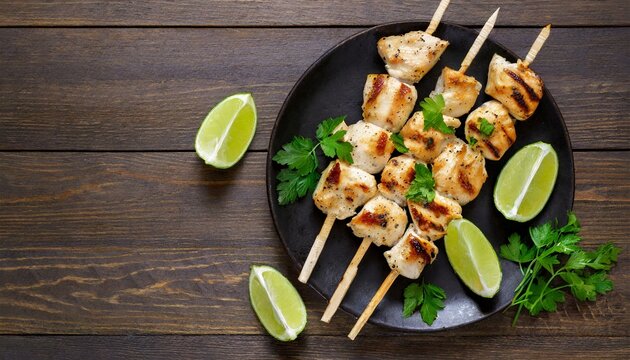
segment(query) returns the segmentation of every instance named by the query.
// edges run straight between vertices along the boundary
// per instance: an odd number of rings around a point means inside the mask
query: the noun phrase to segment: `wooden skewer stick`
[[[351,340],[354,340],[361,330],[374,311],[381,301],[399,274],[399,272],[395,270],[392,270],[383,282],[361,315],[348,335]]]
[[[450,2],[450,0],[441,0],[441,1],[430,22],[430,23],[425,32],[429,34],[430,35],[435,31],[440,22],[442,17],[446,10]]]
[[[497,18],[500,8],[497,9],[491,16],[484,25],[479,34],[475,40],[461,64],[459,71],[461,74],[465,73],[479,51],[489,34],[493,28]]]
[[[335,313],[340,305],[355,277],[357,273],[359,264],[370,246],[372,242],[369,238],[364,238],[342,277],[342,278],[330,300],[328,305],[321,319],[324,322],[329,323],[332,317]]]
[[[307,282],[317,262],[336,219],[335,215],[329,213],[326,218],[319,233],[316,238],[312,246],[298,278],[299,282],[305,283]]]
[[[534,60],[536,56],[544,44],[548,37],[550,33],[551,24],[549,24],[543,28],[536,39],[529,51],[524,62],[524,66],[529,66]]]

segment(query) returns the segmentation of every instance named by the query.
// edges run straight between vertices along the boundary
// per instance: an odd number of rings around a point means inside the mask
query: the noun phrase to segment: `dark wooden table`
[[[438,1],[199,1],[0,1],[0,6],[0,334],[0,358],[58,358],[107,359],[136,357],[171,358],[375,357],[382,358],[416,357],[629,358],[630,234],[630,132],[629,107],[630,7],[626,0],[490,1],[453,1],[444,19],[478,28],[499,2],[503,9],[491,37],[524,56],[542,24],[553,23],[552,35],[534,64],[562,110],[570,133],[576,165],[575,211],[582,221],[584,241],[589,248],[611,240],[624,250],[612,274],[616,290],[594,303],[567,302],[557,313],[531,318],[525,315],[516,327],[511,327],[512,310],[469,326],[428,335],[396,332],[368,324],[356,342],[345,338],[356,318],[341,312],[330,325],[318,321],[327,302],[297,280],[297,273],[274,230],[265,192],[265,153],[273,123],[288,90],[311,63],[337,42],[369,26],[390,21],[429,18]],[[240,91],[254,92],[259,114],[258,130],[249,151],[238,166],[223,172],[204,165],[194,154],[193,143],[197,128],[210,107],[225,96]],[[270,264],[289,276],[305,299],[309,317],[308,327],[295,343],[280,343],[266,335],[249,306],[247,287],[249,266],[254,263]]]

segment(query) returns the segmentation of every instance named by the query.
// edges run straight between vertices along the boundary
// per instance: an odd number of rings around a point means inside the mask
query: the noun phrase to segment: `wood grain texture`
[[[2,0],[0,4],[3,10],[0,14],[0,26],[80,26],[91,25],[105,26],[112,25],[155,26],[226,26],[365,25],[417,18],[428,21],[438,4],[438,0],[392,1],[367,0],[333,1],[232,0],[228,1],[185,0],[181,1],[96,1],[82,0],[45,2],[34,0]],[[587,0],[561,1],[534,0],[525,2],[517,0],[504,0],[499,2],[487,0],[470,1],[452,0],[444,19],[470,25],[481,25],[498,5],[502,6],[497,25],[543,25],[550,23],[557,25],[629,25],[627,3],[622,0],[591,1]]]
[[[191,152],[173,153],[5,153],[0,154],[0,333],[93,334],[259,334],[263,332],[247,301],[247,278],[250,264],[261,263],[273,265],[291,278],[304,298],[309,312],[309,323],[303,340],[310,345],[304,351],[317,351],[316,335],[335,335],[341,347],[355,319],[347,314],[338,314],[330,326],[319,321],[326,304],[313,290],[296,282],[297,274],[274,231],[267,205],[264,178],[265,153],[249,153],[238,167],[227,171],[213,170],[205,166]],[[630,217],[630,187],[626,180],[630,174],[627,152],[575,153],[577,190],[575,209],[584,226],[583,236],[589,248],[611,240],[624,250],[613,274],[616,290],[596,303],[577,304],[570,301],[559,312],[534,319],[524,316],[516,328],[509,327],[513,312],[501,313],[476,324],[430,337],[519,335],[572,336],[627,336],[630,323],[626,302],[630,295],[627,226],[623,219]],[[368,325],[362,334],[368,337],[403,334]],[[247,337],[256,347],[267,340]]]
[[[531,359],[543,353],[550,359],[627,359],[630,355],[626,337],[584,337],[572,342],[570,348],[563,346],[570,339],[556,336],[541,337],[531,336],[480,336],[471,341],[471,337],[439,337],[427,335],[417,336],[361,336],[353,342],[344,337],[315,336],[301,337],[291,343],[282,343],[265,336],[121,336],[117,337],[107,336],[90,337],[86,336],[61,337],[57,336],[37,337],[12,336],[0,337],[0,347],[5,349],[4,353],[8,359],[24,358],[33,360],[54,358],[73,359],[135,359],[139,358],[166,359],[180,358],[185,354],[185,359],[232,358],[247,358],[253,354],[259,359],[296,358],[321,359],[352,359],[367,358],[390,359],[417,359],[420,352],[423,358],[492,358],[504,358],[509,355],[510,359]]]
[[[78,28],[74,29],[0,28],[0,100],[0,150],[192,150],[196,130],[210,107],[229,94],[245,91],[254,93],[259,115],[258,130],[250,149],[266,150],[273,122],[288,92],[304,71],[331,46],[362,29],[351,28],[277,29],[219,29],[211,28],[145,29]],[[630,142],[630,122],[624,120],[630,111],[629,73],[625,66],[630,54],[630,47],[618,45],[625,43],[630,35],[630,28],[599,28],[569,29],[557,28],[552,34],[533,66],[554,96],[565,118],[574,149],[628,149]],[[490,36],[523,56],[538,32],[535,28],[497,29]]]

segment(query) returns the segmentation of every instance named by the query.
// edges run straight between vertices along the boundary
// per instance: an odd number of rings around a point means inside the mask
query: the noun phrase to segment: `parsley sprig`
[[[452,134],[456,131],[445,124],[442,112],[443,112],[445,106],[445,102],[442,94],[438,94],[431,98],[427,96],[420,104],[424,118],[424,126],[423,128],[426,132],[429,128],[433,128],[445,134]]]
[[[580,301],[594,301],[598,295],[602,295],[612,290],[614,286],[608,275],[617,260],[620,249],[609,242],[592,251],[588,251],[579,246],[581,239],[579,235],[580,225],[574,213],[569,213],[567,224],[561,228],[556,223],[548,222],[539,226],[530,228],[529,232],[532,242],[532,246],[523,243],[517,233],[510,235],[507,245],[500,246],[501,257],[519,264],[524,277],[516,289],[511,305],[518,307],[513,321],[515,325],[524,307],[533,317],[542,311],[553,312],[557,310],[557,304],[565,301],[565,290],[569,289],[573,296]]]
[[[413,315],[417,308],[420,308],[420,314],[423,321],[431,326],[437,317],[437,313],[445,307],[443,302],[446,298],[446,294],[443,289],[438,286],[423,282],[420,284],[416,283],[412,283],[405,288],[404,291],[403,316],[407,318]]]
[[[426,165],[418,162],[415,166],[415,176],[406,194],[406,198],[416,202],[431,203],[435,197],[435,182],[432,176],[432,173]]]
[[[320,147],[325,156],[332,158],[336,157],[351,164],[353,163],[351,153],[353,148],[350,143],[343,141],[346,130],[333,130],[345,120],[346,116],[326,119],[317,127],[316,132],[317,144],[311,139],[300,136],[296,136],[279,150],[273,158],[276,163],[288,166],[279,172],[276,178],[279,182],[277,186],[279,205],[289,204],[304,196],[310,191],[314,190],[319,179],[317,169],[319,165],[316,150]]]

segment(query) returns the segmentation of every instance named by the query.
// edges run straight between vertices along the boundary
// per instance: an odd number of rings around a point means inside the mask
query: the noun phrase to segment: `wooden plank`
[[[192,150],[196,129],[210,107],[231,93],[246,91],[254,93],[260,117],[257,132],[250,149],[266,150],[273,123],[284,99],[301,74],[328,48],[361,29],[335,28],[293,29],[104,29],[100,28],[58,29],[0,29],[0,43],[4,45],[0,60],[0,150]],[[630,73],[625,64],[630,55],[630,47],[619,47],[630,35],[630,28],[606,28],[566,29],[555,29],[534,65],[555,97],[566,120],[574,149],[627,149],[630,142],[630,122],[622,121],[630,111],[629,91]],[[496,29],[492,37],[524,56],[538,30],[533,28]]]
[[[302,336],[291,343],[281,343],[268,336],[74,336],[48,336],[44,337],[30,336],[10,336],[0,337],[0,348],[4,349],[4,355],[11,359],[48,359],[52,357],[68,359],[133,359],[137,358],[168,359],[178,358],[195,359],[219,358],[226,359],[249,357],[253,353],[257,359],[297,358],[333,358],[337,359],[358,358],[396,359],[418,358],[419,353],[424,358],[491,358],[530,359],[543,356],[554,359],[624,359],[630,356],[627,337],[604,337],[518,336],[442,337],[429,335],[417,336],[380,336],[361,336],[352,342],[345,337],[315,336]]]
[[[249,153],[242,164],[228,171],[211,170],[191,153],[78,153],[0,152],[0,333],[101,334],[259,334],[263,331],[250,308],[247,295],[247,278],[250,264],[270,264],[289,276],[304,297],[309,313],[308,335],[344,335],[352,327],[354,317],[340,313],[330,326],[319,321],[326,302],[311,289],[296,282],[297,274],[274,231],[266,200],[264,176],[265,153]],[[613,272],[616,291],[595,303],[583,304],[567,303],[560,312],[534,319],[524,316],[516,328],[509,327],[513,311],[498,314],[482,322],[435,336],[472,335],[543,335],[626,336],[630,323],[625,303],[630,296],[628,224],[623,219],[630,217],[628,152],[576,153],[577,188],[575,209],[584,226],[583,236],[588,247],[612,241],[624,249],[617,268]],[[369,337],[392,333],[369,324],[363,332]]]
[[[138,26],[280,26],[366,25],[417,18],[428,21],[437,6],[438,0],[396,1],[385,2],[373,0],[361,1],[357,0],[316,2],[306,0],[290,1],[277,0],[267,1],[216,1],[188,0],[168,2],[134,1],[91,1],[87,0],[44,2],[33,0],[3,0],[1,5],[3,10],[0,14],[0,26],[106,26],[110,25],[123,26],[129,25]],[[623,11],[626,3],[622,0],[591,1],[587,0],[561,1],[548,1],[540,0],[524,2],[516,0],[504,0],[500,2],[501,10],[497,25],[543,25],[550,23],[557,25],[605,25],[629,25],[627,11]],[[481,25],[497,6],[497,2],[488,0],[475,1],[453,0],[445,15],[445,19],[469,25]]]

